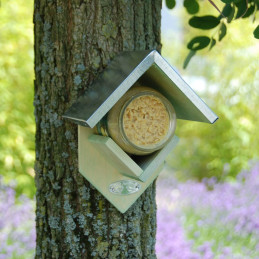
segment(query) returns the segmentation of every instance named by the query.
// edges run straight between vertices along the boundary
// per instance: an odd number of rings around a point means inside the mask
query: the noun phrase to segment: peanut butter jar
[[[173,136],[176,128],[176,114],[172,105],[164,96],[154,89],[144,86],[134,86],[120,99],[108,113],[108,114],[104,119],[100,121],[96,127],[98,134],[109,136],[127,153],[135,155],[147,155],[164,147]]]

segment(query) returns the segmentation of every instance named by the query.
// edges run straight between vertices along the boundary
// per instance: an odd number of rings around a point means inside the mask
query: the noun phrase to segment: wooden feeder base
[[[169,152],[175,147],[179,139],[175,136],[163,149],[148,156],[131,157],[124,152],[111,138],[95,135],[94,136],[93,129],[85,127],[78,126],[79,166],[79,172],[110,202],[122,213],[126,212],[129,208],[140,196],[157,177],[163,168],[164,161]],[[110,188],[113,183],[119,182],[120,181],[130,181],[139,186],[139,190],[130,194],[116,194],[111,192]]]

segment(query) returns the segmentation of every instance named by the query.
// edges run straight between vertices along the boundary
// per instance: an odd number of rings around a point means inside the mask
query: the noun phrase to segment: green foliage
[[[211,243],[213,252],[216,255],[215,258],[223,258],[219,247],[228,247],[232,254],[234,258],[243,258],[244,254],[244,246],[246,252],[250,251],[256,256],[248,258],[255,258],[258,253],[256,250],[257,241],[258,241],[255,235],[242,233],[242,235],[236,231],[234,224],[228,224],[224,225],[221,221],[220,224],[216,218],[210,223],[205,222],[211,217],[212,211],[200,210],[202,211],[196,211],[188,207],[185,212],[185,217],[184,226],[187,231],[187,238],[194,240],[194,245],[195,249],[197,249],[204,244]],[[238,254],[242,257],[234,257],[233,253],[234,254]],[[231,258],[227,256],[224,258]]]
[[[186,77],[185,80],[189,83],[191,87],[199,85],[200,81],[204,84],[203,89],[197,92],[215,112],[219,116],[219,120],[213,125],[178,120],[176,135],[180,137],[180,142],[167,161],[173,167],[178,178],[184,180],[192,178],[201,179],[205,177],[215,176],[219,179],[223,180],[230,177],[235,177],[236,173],[247,167],[248,160],[259,159],[259,148],[258,150],[259,136],[258,132],[259,122],[256,112],[259,108],[259,90],[258,86],[259,82],[258,65],[259,48],[257,40],[252,37],[248,37],[254,29],[252,24],[247,24],[245,20],[240,19],[230,28],[224,39],[224,44],[222,41],[219,43],[222,48],[212,48],[210,53],[202,53],[193,60],[189,65],[188,70],[183,70],[179,72]],[[176,41],[172,45],[172,40],[166,37],[163,41],[164,48],[162,54],[169,59],[172,64],[179,68],[182,61],[182,57],[186,54],[186,48],[181,43]],[[198,77],[198,83],[195,83]]]
[[[200,5],[196,0],[184,0],[183,4],[189,14],[191,15],[199,13],[203,13],[206,15],[200,16],[192,16],[189,20],[189,25],[194,28],[205,30],[209,30],[216,29],[216,31],[213,30],[210,36],[208,35],[211,39],[211,45],[208,44],[207,46],[209,50],[224,38],[227,33],[227,27],[226,23],[230,23],[239,19],[251,18],[252,22],[256,20],[256,13],[259,9],[259,0],[222,0],[220,4],[224,3],[223,6],[218,7],[213,0],[208,1],[213,7],[216,11],[215,15],[218,15],[218,17],[214,16],[209,13],[210,9],[208,8],[203,11],[205,9],[199,7],[204,7],[207,4],[203,1]],[[184,68],[186,68],[189,63],[191,59],[197,52],[193,53],[189,53],[184,62]],[[259,39],[258,26],[253,33],[255,38]],[[218,41],[213,37],[216,32],[218,35]],[[187,48],[192,40],[197,40],[197,36],[188,43]],[[195,49],[200,50],[205,48]],[[171,10],[174,7],[170,7]]]
[[[237,2],[235,5],[236,9],[237,7],[237,12],[235,18],[236,19],[240,18],[241,17],[246,13],[248,9],[246,1],[239,1],[241,2]]]
[[[174,0],[166,0],[166,5],[169,9],[173,9],[175,7],[176,3],[176,1]]]
[[[253,14],[255,10],[255,5],[250,5],[250,6],[242,17],[242,18],[246,18]]]
[[[199,5],[197,1],[195,0],[184,0],[184,7],[185,7],[187,12],[190,14],[196,14],[199,10]]]
[[[255,38],[259,39],[259,24],[254,31],[253,33]]]
[[[187,44],[187,48],[194,51],[202,49],[208,46],[210,42],[210,38],[209,38],[205,36],[199,36],[194,38]]]
[[[233,0],[221,0],[223,3],[230,4],[232,1]]]
[[[33,36],[32,13],[33,1],[26,1],[18,0],[12,1],[2,0],[0,11],[0,78],[0,94],[1,98],[0,107],[0,174],[3,175],[6,182],[13,180],[17,181],[17,187],[18,195],[22,192],[30,196],[35,193],[33,164],[34,162],[34,138],[35,130],[33,112]]]
[[[207,124],[179,122],[177,134],[181,137],[181,143],[176,150],[176,155],[169,163],[174,167],[178,169],[178,177],[182,179],[187,179],[193,177],[200,180],[205,177],[210,177],[215,176],[220,180],[230,176],[235,177],[238,171],[247,166],[247,162],[256,155],[259,156],[259,153],[253,142],[259,140],[258,136],[253,136],[256,129],[253,121],[255,116],[252,115],[253,111],[245,103],[241,101],[232,106],[226,102],[225,98],[219,94],[216,98],[218,107],[213,107],[220,119],[212,126]]]
[[[211,40],[210,49],[211,49],[215,46],[216,42],[216,41],[213,37]],[[184,66],[184,68],[185,68],[185,67]]]
[[[234,11],[233,13],[234,8],[229,4],[226,4],[223,9],[222,11],[222,15],[225,17],[229,17],[231,15],[232,11],[234,16]]]
[[[207,16],[202,16],[200,17],[196,16],[192,17],[189,21],[189,25],[195,28],[206,30],[207,30],[217,27],[220,22],[220,20],[216,17],[209,15],[205,15]]]
[[[183,68],[185,69],[193,56],[195,55],[196,51],[192,50],[191,49],[187,57],[184,62]]]
[[[225,37],[227,32],[227,28],[225,24],[223,23],[222,22],[219,32],[219,41],[220,41]],[[215,43],[216,45],[216,40]]]
[[[231,23],[232,19],[233,20],[235,12],[235,8],[230,5],[230,13],[226,16],[227,22],[227,23]]]

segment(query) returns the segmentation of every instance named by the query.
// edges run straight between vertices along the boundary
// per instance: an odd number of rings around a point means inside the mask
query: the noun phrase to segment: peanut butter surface
[[[138,97],[129,103],[124,112],[123,117],[123,127],[125,134],[130,141],[134,144],[138,146],[148,146],[156,144],[162,141],[167,134],[169,129],[169,125],[170,121],[168,113],[166,108],[162,102],[158,97],[151,95],[145,95]]]

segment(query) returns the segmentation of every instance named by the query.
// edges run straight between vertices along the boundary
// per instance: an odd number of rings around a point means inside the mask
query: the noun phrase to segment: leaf
[[[196,51],[204,48],[208,46],[210,42],[210,38],[206,36],[198,36],[194,38],[187,44],[187,48],[191,50]]]
[[[190,51],[185,60],[183,66],[184,69],[187,67],[191,59],[196,53],[196,51],[190,50]]]
[[[255,9],[255,5],[251,5],[246,12],[242,17],[242,18],[246,18],[253,14]]]
[[[217,41],[213,38],[211,39],[210,50],[215,46],[216,42]]]
[[[248,8],[246,1],[247,0],[244,0],[240,2],[235,4],[237,8],[237,13],[235,19],[237,19],[243,16],[247,12]]]
[[[233,0],[221,0],[223,3],[230,4],[232,1]]]
[[[254,31],[253,33],[255,38],[258,39],[259,39],[259,24]]]
[[[235,12],[235,7],[232,7],[232,10],[230,14],[227,18],[227,22],[229,23],[233,20]]]
[[[166,0],[166,4],[167,8],[172,9],[175,7],[176,3],[176,1],[174,0]]]
[[[195,0],[184,0],[184,6],[189,14],[194,14],[198,12],[199,10],[199,5],[197,1]]]
[[[222,14],[226,17],[227,17],[231,14],[232,8],[230,4],[226,4],[223,9],[222,12]]]
[[[214,16],[209,15],[207,16],[202,16],[200,17],[196,16],[192,17],[189,21],[189,25],[195,28],[197,28],[205,30],[211,29],[217,26],[220,22],[218,18]]]
[[[222,22],[219,32],[219,41],[221,41],[225,36],[227,32],[227,28],[225,24],[223,23]]]

